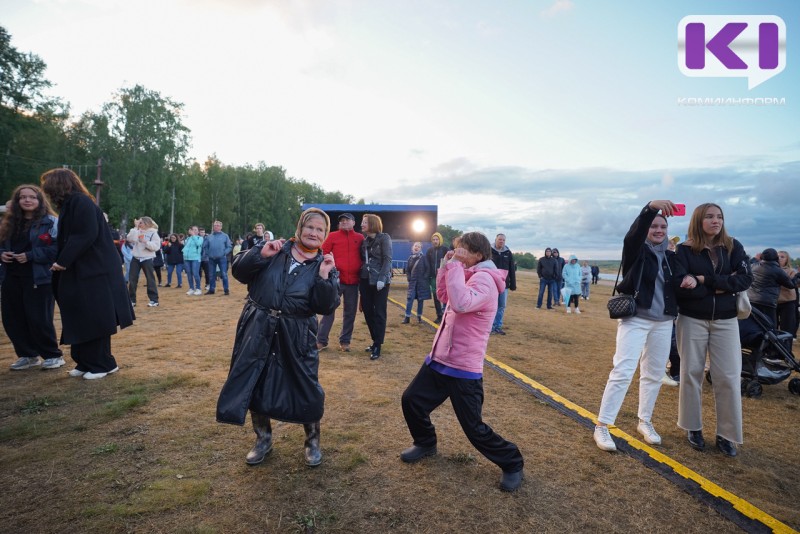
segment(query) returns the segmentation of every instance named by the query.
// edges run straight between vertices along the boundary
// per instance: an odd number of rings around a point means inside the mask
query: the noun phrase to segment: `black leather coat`
[[[324,409],[324,393],[318,381],[318,352],[316,348],[317,314],[326,315],[334,312],[339,304],[338,273],[334,268],[326,281],[319,276],[322,254],[298,266],[290,273],[292,243],[288,241],[275,256],[265,259],[261,257],[263,242],[237,255],[233,262],[232,273],[237,280],[248,285],[248,297],[237,326],[229,374],[218,399],[216,419],[220,422],[243,425],[248,409],[287,422],[308,423],[319,421]]]
[[[776,308],[781,286],[791,289],[796,288],[794,283],[776,261],[763,261],[759,264],[755,265],[752,270],[753,281],[751,286],[748,290],[748,296],[751,303],[758,304],[772,308]]]

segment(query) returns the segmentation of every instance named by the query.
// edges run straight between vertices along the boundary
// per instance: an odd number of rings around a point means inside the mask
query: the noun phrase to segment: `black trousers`
[[[205,285],[210,285],[209,270],[209,260],[201,260],[200,263],[201,276],[205,277]],[[199,289],[203,289],[200,286]]]
[[[114,357],[111,353],[111,336],[105,336],[100,338],[82,343],[71,345],[71,357],[76,363],[76,368],[80,371],[96,373],[109,372],[118,366]]]
[[[777,304],[778,328],[781,330],[792,334],[796,339],[798,328],[798,314],[797,309],[798,305],[797,301],[793,301],[789,302],[781,303]]]
[[[18,357],[26,357],[33,358],[39,356],[45,359],[62,357],[62,352],[59,348],[54,325],[54,309],[55,301],[51,285],[47,284],[34,287],[33,278],[10,276],[6,276],[1,288],[2,314],[2,323]]]
[[[144,272],[146,281],[147,294],[150,301],[157,302],[159,300],[154,268],[152,259],[141,262],[134,258],[131,262],[130,269],[128,286],[130,299],[132,303],[136,304],[136,295],[140,272]]]
[[[361,304],[364,315],[372,340],[375,345],[383,345],[387,319],[387,305],[390,286],[388,283],[380,292],[375,285],[370,285],[368,279],[360,279],[360,287]]]
[[[523,458],[517,446],[501,437],[482,421],[482,406],[484,397],[482,379],[468,379],[456,378],[440,374],[423,364],[418,373],[404,392],[402,398],[402,407],[404,416],[415,446],[426,447],[436,445],[437,440],[434,426],[429,418],[431,412],[449,398],[457,418],[467,438],[474,447],[489,460],[499,466],[503,471],[512,473],[522,470],[524,463]]]

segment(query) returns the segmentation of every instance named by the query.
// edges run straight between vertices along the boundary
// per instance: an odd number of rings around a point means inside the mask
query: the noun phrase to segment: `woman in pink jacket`
[[[520,486],[523,476],[523,458],[517,446],[501,437],[482,421],[481,413],[484,394],[482,382],[483,361],[497,307],[498,294],[504,290],[507,271],[498,269],[491,260],[491,247],[487,238],[477,231],[463,234],[459,247],[445,255],[446,264],[438,270],[436,288],[438,299],[447,305],[446,311],[434,340],[432,349],[421,368],[402,396],[402,406],[405,419],[413,439],[413,446],[401,452],[401,460],[407,463],[415,462],[437,453],[435,428],[430,419],[430,413],[449,397],[460,424],[468,439],[479,452],[503,470],[500,486],[503,491],[514,491]]]

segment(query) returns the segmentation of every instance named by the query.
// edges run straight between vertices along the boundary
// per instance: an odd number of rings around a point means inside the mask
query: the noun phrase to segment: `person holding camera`
[[[624,238],[621,270],[624,278],[616,288],[621,293],[635,296],[636,314],[618,320],[616,346],[612,367],[603,395],[593,438],[599,449],[607,451],[616,451],[616,445],[608,429],[615,421],[638,365],[640,368],[638,422],[637,430],[648,444],[657,445],[661,443],[661,438],[654,428],[651,420],[670,350],[673,319],[677,316],[675,289],[680,280],[674,273],[673,253],[668,251],[667,218],[675,213],[676,205],[668,200],[653,200],[642,209]]]
[[[136,306],[136,295],[140,271],[145,273],[149,302],[148,307],[159,307],[159,300],[154,263],[156,256],[156,251],[160,251],[162,245],[158,230],[158,226],[152,218],[145,216],[134,221],[136,228],[128,232],[126,239],[133,247],[132,254],[133,258],[130,267],[128,290],[132,306]]]

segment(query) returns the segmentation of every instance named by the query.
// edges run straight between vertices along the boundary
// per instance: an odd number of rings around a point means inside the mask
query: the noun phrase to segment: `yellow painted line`
[[[727,501],[737,510],[745,516],[760,522],[770,528],[776,533],[785,534],[800,534],[795,530],[743,499],[717,485],[691,469],[669,457],[616,427],[610,424],[609,429],[612,434],[625,441],[634,448],[641,450],[656,461],[670,467],[678,474],[696,483],[709,494]],[[597,416],[506,364],[486,354],[485,359],[522,382],[538,390],[576,413],[597,423]],[[424,321],[435,328],[439,326],[423,316]],[[390,301],[404,309],[404,305],[389,297]]]
[[[616,427],[609,425],[610,432],[625,441],[634,448],[641,450],[656,461],[670,467],[678,474],[698,484],[703,490],[712,495],[728,502],[737,510],[745,516],[760,522],[767,526],[777,533],[791,533],[798,534],[795,530],[748,502],[729,492],[691,469],[660,452]],[[597,416],[565,398],[513,368],[486,354],[486,360],[523,382],[538,390],[577,413],[597,423]]]

